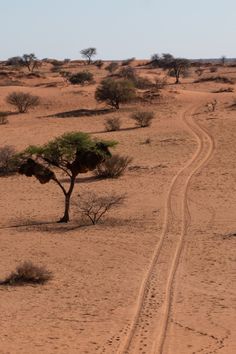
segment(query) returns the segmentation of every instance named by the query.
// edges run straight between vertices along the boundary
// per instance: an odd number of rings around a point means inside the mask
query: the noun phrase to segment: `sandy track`
[[[210,158],[215,148],[214,141],[207,131],[198,125],[193,118],[194,107],[189,107],[182,115],[182,120],[184,124],[194,136],[197,142],[197,150],[188,162],[174,177],[171,182],[166,200],[164,224],[162,234],[155,250],[148,270],[144,278],[141,286],[134,318],[124,343],[123,347],[120,348],[119,353],[162,354],[165,350],[165,344],[168,339],[168,330],[174,289],[175,277],[180,260],[186,234],[191,221],[188,204],[188,191],[192,177],[205,165]]]

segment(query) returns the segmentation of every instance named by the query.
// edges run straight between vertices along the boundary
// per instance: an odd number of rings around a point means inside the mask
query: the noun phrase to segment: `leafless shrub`
[[[106,119],[105,124],[105,129],[108,131],[116,131],[120,130],[121,124],[120,119],[117,117],[113,117],[115,118],[110,118]]]
[[[11,92],[6,98],[6,102],[11,105],[15,106],[18,110],[19,113],[24,113],[28,111],[29,109],[30,108],[35,107],[40,104],[39,103],[40,101],[38,96],[31,95],[30,93],[18,92]]]
[[[0,112],[0,125],[4,125],[8,123],[8,118],[7,120],[8,113],[6,112]]]
[[[89,193],[84,194],[81,196],[79,195],[80,199],[79,200],[79,212],[84,216],[90,220],[93,225],[97,224],[105,215],[108,212],[112,209],[116,208],[123,204],[125,199],[125,195],[114,194],[108,195],[99,195],[91,192]]]
[[[114,154],[114,155],[98,165],[95,171],[95,175],[100,178],[117,178],[124,174],[124,173],[128,166],[132,161],[132,158],[131,158],[127,156],[122,156],[118,154]]]
[[[50,280],[52,277],[52,273],[45,268],[41,266],[37,266],[32,263],[33,262],[27,261],[17,266],[15,271],[10,274],[6,279],[0,282],[0,285],[13,285],[11,286],[30,284],[43,284]]]
[[[0,176],[6,176],[11,174],[17,172],[17,168],[16,163],[13,159],[13,158],[16,153],[15,149],[11,146],[6,145],[6,146],[0,148]]]
[[[111,73],[111,74],[117,70],[119,66],[119,63],[115,62],[112,62],[106,66],[105,69]]]
[[[123,66],[130,65],[135,59],[135,57],[131,57],[133,58],[130,58],[123,60],[121,65]]]
[[[141,127],[146,127],[150,126],[152,121],[154,117],[154,113],[149,111],[138,111],[140,112],[136,112],[131,115],[131,120],[132,118],[135,122],[137,127],[143,128]]]

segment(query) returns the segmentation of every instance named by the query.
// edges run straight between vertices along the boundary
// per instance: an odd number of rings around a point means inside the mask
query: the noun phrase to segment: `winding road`
[[[182,113],[181,118],[184,125],[194,137],[197,143],[197,148],[193,156],[187,163],[173,178],[169,187],[165,205],[165,212],[163,230],[158,243],[154,251],[153,256],[146,274],[141,285],[134,318],[125,339],[118,352],[120,354],[161,354],[166,352],[165,347],[167,342],[173,302],[173,295],[175,291],[175,284],[178,279],[178,268],[181,261],[181,255],[188,232],[188,228],[191,222],[191,217],[188,204],[188,192],[192,178],[195,174],[201,170],[211,157],[215,149],[214,140],[210,134],[194,120],[194,113],[198,107],[190,106]]]

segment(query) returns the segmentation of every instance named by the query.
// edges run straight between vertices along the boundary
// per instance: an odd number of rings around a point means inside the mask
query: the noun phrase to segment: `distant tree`
[[[92,56],[93,57],[97,55],[97,51],[96,48],[90,47],[91,48],[87,48],[80,51],[81,54],[83,58],[87,59],[88,64],[91,64],[92,60]]]
[[[105,102],[109,105],[116,108],[117,109],[119,109],[120,105],[120,103],[127,103],[131,101],[135,96],[135,90],[134,86],[132,82],[128,80],[115,80],[111,78],[105,78],[101,83],[96,90],[95,95],[96,100],[100,102]]]
[[[168,71],[169,76],[174,76],[176,80],[175,83],[177,84],[179,83],[179,79],[181,75],[185,75],[190,65],[190,61],[188,59],[182,58],[176,58],[171,55],[172,54],[166,53],[160,57],[156,54],[154,54],[151,58],[151,64],[156,67],[159,67],[163,69]]]
[[[22,57],[18,56],[13,57],[9,58],[8,59],[6,62],[6,65],[9,66],[14,66],[18,67],[23,65],[23,62]]]
[[[11,105],[16,107],[17,108],[19,113],[26,113],[31,107],[35,107],[40,104],[39,103],[40,101],[38,96],[32,95],[30,93],[18,92],[11,92],[6,98],[6,102]]]
[[[117,144],[113,141],[92,140],[88,134],[81,132],[71,132],[58,137],[42,146],[30,146],[16,156],[19,166],[19,173],[28,177],[36,177],[42,185],[43,184],[53,181],[57,184],[63,193],[65,198],[64,213],[63,217],[58,221],[67,223],[70,219],[69,214],[71,196],[75,186],[76,178],[79,174],[94,170],[98,164],[104,161],[111,156],[109,148]],[[69,186],[67,189],[56,175],[54,170],[58,170],[64,173],[69,179]]]
[[[226,62],[226,56],[223,55],[221,58],[221,64],[224,66]]]
[[[18,56],[10,58],[7,60],[6,65],[15,66],[25,66],[31,72],[32,72],[37,68],[39,67],[40,63],[35,54],[31,53],[32,54],[24,54],[22,57]]]
[[[30,53],[32,54],[24,54],[22,57],[22,65],[27,67],[30,72],[32,72],[39,67],[39,61],[35,55],[36,54]]]

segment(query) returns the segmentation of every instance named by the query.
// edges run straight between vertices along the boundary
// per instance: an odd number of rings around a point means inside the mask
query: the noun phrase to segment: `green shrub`
[[[94,82],[93,74],[91,72],[87,71],[80,71],[82,72],[78,72],[78,73],[71,76],[69,78],[70,83],[74,85],[79,84],[83,85],[87,83],[88,84],[90,84]]]

